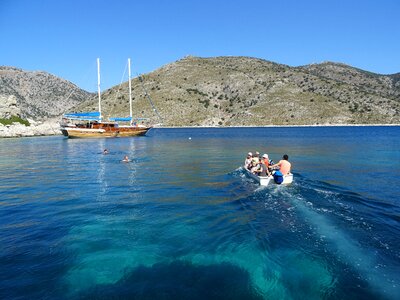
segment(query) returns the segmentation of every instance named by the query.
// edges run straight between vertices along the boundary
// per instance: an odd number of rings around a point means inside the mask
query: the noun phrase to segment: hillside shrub
[[[0,118],[0,123],[4,125],[10,125],[15,122],[22,124],[26,126],[30,126],[30,122],[17,116],[12,116],[8,119]]]
[[[193,92],[194,94],[198,94],[204,96],[208,96],[208,95],[202,92],[197,89],[192,89],[190,88],[185,90],[190,94]]]
[[[200,100],[197,101],[202,104],[203,104],[206,109],[207,109],[210,103],[211,102],[207,99],[206,99],[202,101]]]

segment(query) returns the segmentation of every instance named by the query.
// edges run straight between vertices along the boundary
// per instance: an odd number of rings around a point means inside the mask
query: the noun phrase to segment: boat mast
[[[128,78],[129,86],[129,99],[130,107],[130,111],[131,125],[133,121],[132,118],[132,100],[131,83],[131,62],[129,57],[128,59],[128,76],[129,80]]]
[[[98,101],[99,113],[100,113],[99,117],[100,121],[102,120],[101,107],[101,99],[100,82],[100,60],[101,59],[97,58],[97,63],[98,79]]]

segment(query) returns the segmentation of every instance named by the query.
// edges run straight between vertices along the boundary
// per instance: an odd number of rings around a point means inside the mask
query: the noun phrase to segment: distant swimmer
[[[123,160],[121,161],[124,162],[129,162],[130,161],[128,157],[129,156],[124,156]]]
[[[271,166],[271,168],[279,167],[282,174],[285,175],[289,174],[291,170],[291,164],[288,160],[289,157],[286,153],[284,156],[283,154],[283,159],[278,162],[278,163]]]
[[[109,153],[107,149],[104,149],[103,154],[108,154]]]

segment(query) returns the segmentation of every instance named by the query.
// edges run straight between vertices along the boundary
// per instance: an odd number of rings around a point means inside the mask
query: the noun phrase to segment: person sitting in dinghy
[[[271,158],[270,160],[268,154],[263,154],[262,158],[262,162],[263,160],[268,169],[272,168],[271,167],[274,163]]]
[[[251,170],[250,168],[251,173],[255,174],[257,175],[259,171],[260,167],[259,164],[259,160],[255,157],[252,158],[251,166]]]
[[[251,152],[249,152],[247,156],[244,164],[244,168],[247,168],[245,169],[250,170],[252,166],[251,165],[252,161],[252,157],[253,157]]]
[[[288,160],[288,156],[289,155],[285,154],[282,159],[278,163],[271,166],[271,168],[279,167],[280,171],[283,175],[286,175],[290,173],[291,169],[291,164]]]
[[[260,160],[259,165],[258,163],[258,168],[256,171],[255,169],[256,175],[264,177],[266,176],[270,176],[270,174],[268,168],[265,163],[264,160]]]

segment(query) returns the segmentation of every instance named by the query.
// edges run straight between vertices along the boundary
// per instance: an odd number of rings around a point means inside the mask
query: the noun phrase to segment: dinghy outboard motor
[[[278,170],[276,171],[275,171],[273,175],[275,183],[280,184],[283,182],[284,178],[282,173]]]

